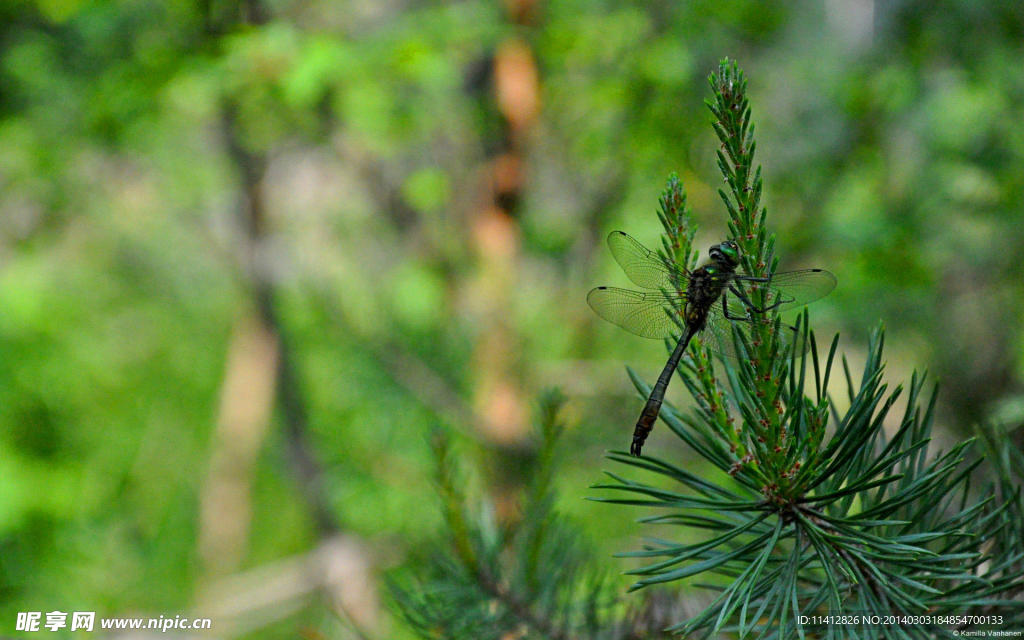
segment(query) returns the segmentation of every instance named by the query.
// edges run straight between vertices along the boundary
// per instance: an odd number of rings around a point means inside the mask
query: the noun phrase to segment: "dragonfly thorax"
[[[710,247],[708,263],[690,273],[686,294],[687,301],[683,311],[685,323],[692,331],[700,331],[704,326],[712,307],[718,300],[733,278],[738,267],[740,251],[736,243],[730,240]]]
[[[718,300],[734,275],[735,267],[713,263],[694,270],[690,275],[686,293],[686,304],[684,310],[685,323],[694,331],[698,331],[702,329],[712,307]]]

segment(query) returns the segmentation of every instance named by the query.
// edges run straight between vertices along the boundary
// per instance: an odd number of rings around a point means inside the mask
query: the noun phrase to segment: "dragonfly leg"
[[[723,292],[721,299],[722,299],[722,308],[724,317],[733,321],[743,321],[750,322],[751,318],[748,316],[741,316],[731,315],[728,307],[727,296],[727,292]],[[745,302],[748,307],[752,306]],[[730,291],[732,288],[730,285]]]
[[[751,310],[758,313],[764,313],[780,306],[785,300],[780,299],[773,304],[763,309],[761,309],[752,304],[742,291],[738,291],[731,284],[729,289],[742,300],[746,307]],[[795,344],[796,339],[798,335],[798,328],[792,325],[782,323],[784,339]],[[729,315],[728,308],[726,302],[726,294],[724,291],[722,296],[723,304],[723,310],[727,318],[731,320],[743,320],[749,322],[754,320],[749,317],[734,317]]]
[[[746,307],[755,312],[762,314],[777,308],[786,301],[781,298],[781,296],[772,304],[766,307],[759,307],[753,304],[745,292],[731,284],[730,283],[729,290],[731,291],[743,302]]]

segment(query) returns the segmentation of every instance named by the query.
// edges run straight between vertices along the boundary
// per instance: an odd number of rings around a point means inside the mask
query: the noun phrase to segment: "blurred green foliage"
[[[0,614],[5,629],[19,610],[96,610],[101,616],[136,611],[170,614],[195,606],[202,573],[197,550],[199,496],[207,472],[232,326],[254,305],[240,254],[241,169],[227,150],[228,113],[239,145],[262,160],[275,300],[299,375],[326,493],[343,529],[365,540],[381,567],[395,562],[440,522],[429,481],[428,427],[439,421],[457,422],[479,381],[472,347],[491,319],[480,315],[472,284],[477,263],[469,239],[483,165],[500,138],[501,124],[486,70],[499,44],[514,36],[524,40],[536,61],[541,111],[523,143],[527,181],[513,213],[521,235],[518,282],[502,320],[514,330],[518,372],[527,395],[552,384],[564,386],[577,426],[566,435],[577,453],[558,477],[567,510],[587,521],[606,551],[637,534],[630,522],[608,522],[606,510],[574,499],[598,475],[600,451],[624,446],[638,403],[620,372],[623,359],[653,377],[662,361],[662,345],[628,337],[591,317],[582,297],[593,284],[617,277],[599,242],[611,228],[623,228],[649,244],[656,234],[655,200],[669,172],[679,171],[701,225],[699,248],[721,239],[725,231],[711,131],[703,104],[706,75],[725,54],[740,60],[750,80],[771,229],[778,234],[783,269],[816,264],[836,272],[841,285],[815,312],[817,331],[842,330],[846,350],[857,354],[878,318],[887,324],[893,377],[929,365],[945,386],[940,423],[965,434],[978,418],[1021,422],[1024,211],[1024,65],[1024,14],[1008,3],[947,0],[940,2],[537,2],[531,23],[514,25],[500,3],[482,2],[193,2],[21,0],[0,5]],[[258,463],[246,568],[308,550],[317,536],[290,471],[278,413]],[[254,6],[262,19],[241,19]]]

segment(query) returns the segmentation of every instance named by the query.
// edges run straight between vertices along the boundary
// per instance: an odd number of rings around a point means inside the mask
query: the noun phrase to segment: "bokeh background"
[[[726,236],[705,79],[724,55],[737,59],[748,75],[769,214],[784,269],[821,265],[838,275],[837,291],[813,307],[812,322],[821,337],[837,332],[854,371],[863,360],[868,332],[884,321],[891,382],[925,367],[943,386],[938,419],[947,439],[965,437],[978,422],[1022,422],[1024,275],[1024,7],[1009,2],[832,0],[792,2],[514,0],[431,3],[406,0],[170,0],[17,0],[0,3],[0,629],[12,630],[16,611],[91,610],[101,615],[208,615],[219,637],[350,637],[352,623],[381,637],[409,637],[387,602],[380,578],[435,536],[439,522],[428,433],[438,425],[451,430],[481,492],[510,514],[532,450],[530,421],[539,390],[556,385],[569,397],[560,507],[582,523],[603,555],[635,548],[644,529],[584,497],[605,467],[604,450],[625,448],[640,403],[622,369],[628,363],[652,381],[664,363],[664,347],[600,322],[584,302],[592,285],[627,283],[603,246],[606,233],[619,227],[655,247],[657,198],[670,172],[679,172],[699,224],[699,248]],[[647,445],[668,455],[688,455],[679,442],[658,429]],[[670,400],[687,402],[677,383]]]

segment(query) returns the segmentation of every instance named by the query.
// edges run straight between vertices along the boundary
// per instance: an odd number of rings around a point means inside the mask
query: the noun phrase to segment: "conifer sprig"
[[[421,637],[434,639],[499,640],[512,637],[539,638],[546,640],[617,640],[670,637],[661,633],[664,623],[651,628],[651,609],[644,604],[629,608],[622,604],[597,564],[581,530],[554,510],[553,480],[557,465],[556,447],[564,427],[557,416],[564,398],[555,391],[543,395],[538,414],[539,438],[531,485],[526,489],[521,520],[506,528],[498,526],[486,501],[473,508],[466,491],[463,471],[456,461],[451,443],[443,431],[435,432],[432,442],[438,467],[436,479],[446,521],[445,541],[426,549],[418,571],[399,572],[390,578],[391,595],[401,615]]]
[[[845,358],[837,356],[838,337],[820,354],[805,311],[798,321],[798,342],[811,344],[806,357],[777,339],[780,325],[776,313],[734,330],[739,359],[713,361],[707,349],[694,340],[678,370],[695,402],[688,412],[663,406],[661,419],[719,474],[696,473],[689,462],[613,453],[610,458],[653,477],[647,483],[610,472],[601,501],[660,510],[644,521],[674,528],[685,542],[652,539],[643,549],[623,555],[642,559],[628,607],[611,591],[578,529],[554,511],[555,444],[561,432],[557,395],[545,396],[539,420],[541,439],[521,522],[505,530],[496,525],[487,507],[473,507],[447,438],[436,438],[437,480],[447,524],[446,543],[426,550],[419,570],[392,578],[394,602],[421,638],[474,639],[518,638],[630,640],[671,636],[759,638],[954,638],[965,632],[1024,628],[1024,503],[1021,496],[1024,456],[989,428],[980,431],[988,462],[970,441],[936,453],[930,446],[937,391],[927,392],[923,374],[891,389],[884,380],[882,327],[871,334],[864,370],[856,377]],[[744,271],[756,276],[775,272],[774,237],[767,231],[760,169],[752,163],[756,145],[744,77],[735,64],[726,59],[712,78],[714,128],[722,144],[718,159],[728,188],[720,192],[729,216],[729,229],[744,251]],[[681,182],[673,175],[661,198],[662,258],[690,268],[696,260],[692,247],[694,230]],[[670,588],[697,576],[714,596],[709,606],[694,615]],[[813,616],[850,615],[849,624],[816,624]],[[831,401],[837,387],[846,397],[843,412]],[[646,396],[650,388],[630,371],[635,386]],[[987,486],[971,484],[974,475],[993,478]]]
[[[936,392],[923,403],[924,376],[913,375],[906,389],[907,410],[897,418],[893,407],[904,394],[902,385],[890,391],[883,379],[883,329],[873,332],[864,370],[858,381],[840,358],[850,407],[841,415],[830,400],[830,382],[835,378],[837,337],[820,358],[806,310],[798,320],[798,340],[811,343],[807,356],[799,358],[779,340],[781,321],[773,312],[733,330],[739,359],[712,362],[706,349],[692,345],[679,371],[696,403],[690,412],[663,407],[661,416],[676,435],[723,473],[718,479],[698,475],[669,460],[612,453],[611,459],[672,481],[675,489],[609,474],[613,481],[597,486],[624,495],[602,499],[608,502],[669,510],[645,521],[702,530],[705,537],[695,544],[654,540],[642,550],[622,555],[644,559],[634,589],[701,576],[718,576],[711,586],[717,595],[709,607],[672,630],[709,636],[728,630],[742,637],[793,638],[813,633],[838,638],[952,637],[955,626],[939,624],[933,615],[966,615],[999,609],[1007,619],[1021,620],[1021,572],[1011,575],[1011,567],[1021,567],[1020,545],[1009,548],[1006,541],[1024,527],[1012,517],[1020,507],[1019,492],[1001,502],[970,490],[970,474],[979,459],[969,459],[970,441],[943,452],[929,452]],[[729,216],[728,227],[743,251],[743,268],[749,275],[769,276],[776,271],[775,238],[766,228],[767,213],[760,203],[763,186],[760,168],[753,164],[756,143],[743,73],[727,59],[711,77],[713,126],[722,145],[717,158],[728,189],[719,190]],[[686,202],[680,183],[672,179],[661,203],[665,255],[689,260],[689,246],[679,252],[680,229],[689,229],[685,206],[666,213],[665,202]],[[805,615],[900,616],[899,624],[807,626]],[[650,391],[640,378],[629,372],[641,395]]]

